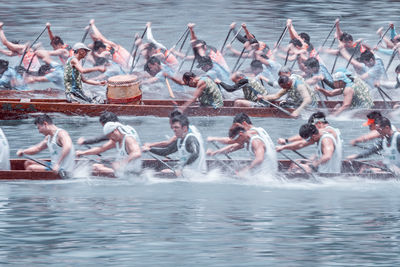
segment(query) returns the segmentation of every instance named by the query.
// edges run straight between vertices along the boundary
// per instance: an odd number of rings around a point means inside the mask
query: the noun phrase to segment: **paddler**
[[[317,151],[316,155],[307,160],[302,160],[303,163],[299,163],[302,168],[308,173],[315,171],[322,173],[341,173],[342,155],[342,143],[338,136],[335,136],[331,133],[327,131],[317,129],[316,125],[310,124],[305,124],[300,127],[299,134],[306,142],[312,141],[317,144]],[[293,164],[291,169],[299,171],[299,167]]]
[[[51,30],[51,24],[47,21],[46,25],[48,33],[50,40],[50,44],[52,47],[54,51],[48,51],[50,56],[58,56],[62,64],[65,64],[68,58],[74,55],[74,51],[70,45],[64,43],[64,42],[60,36],[55,36]]]
[[[10,170],[10,150],[8,141],[2,129],[0,127],[0,170]]]
[[[46,137],[39,143],[26,149],[21,149],[17,151],[17,155],[21,157],[25,154],[30,155],[34,155],[47,148],[49,149],[51,160],[48,167],[45,167],[30,160],[25,161],[24,165],[26,170],[36,171],[51,170],[57,172],[61,170],[71,173],[74,171],[75,161],[75,150],[72,141],[68,132],[56,126],[47,114],[37,116],[34,122],[39,132]]]
[[[40,67],[40,63],[38,59],[34,56],[34,49],[30,47],[29,43],[24,44],[20,44],[16,42],[12,42],[8,41],[4,33],[3,28],[4,23],[0,21],[0,39],[4,46],[6,46],[9,51],[6,54],[9,56],[24,56],[22,63],[24,68],[27,69],[29,65],[31,65],[29,69],[33,71],[37,71]],[[41,44],[37,44],[36,43],[35,48],[37,48]]]
[[[175,172],[176,176],[184,175],[186,171],[193,172],[207,173],[207,167],[205,159],[205,153],[203,141],[201,134],[197,131],[193,131],[189,126],[189,119],[184,115],[178,115],[171,118],[171,128],[175,135],[175,139],[166,146],[155,147],[154,143],[152,147],[148,144],[143,147],[145,151],[149,151],[157,155],[166,156],[176,152],[178,152],[179,158],[179,162]],[[168,172],[171,170],[164,170],[164,172]]]
[[[83,68],[80,62],[87,54],[90,50],[85,44],[81,43],[76,43],[73,48],[74,50],[74,56],[68,59],[64,69],[64,81],[66,97],[68,101],[73,102],[87,102],[92,103],[94,100],[86,95],[83,90],[82,82],[93,85],[99,85],[103,86],[106,85],[106,81],[96,81],[87,79],[81,74],[97,71],[105,72],[105,66],[100,66],[88,68]]]
[[[85,155],[96,155],[116,147],[117,152],[116,159],[109,167],[104,164],[98,163],[93,164],[93,173],[119,176],[132,173],[137,174],[141,172],[142,165],[141,158],[140,141],[136,130],[129,126],[117,122],[109,121],[103,125],[103,133],[109,140],[100,147],[94,147],[85,151],[77,151],[75,156],[79,157]]]
[[[248,128],[239,123],[233,123],[229,131],[229,137],[232,141],[232,143],[220,149],[213,151],[209,149],[206,155],[213,156],[220,154],[226,154],[243,148],[246,146],[252,158],[252,162],[235,173],[240,177],[244,177],[248,175],[254,175],[261,174],[274,176],[278,169],[277,155],[272,141],[268,133],[263,128],[255,127]]]
[[[291,113],[292,117],[297,118],[300,114],[303,109],[307,107],[316,103],[316,96],[314,90],[311,89],[309,85],[305,82],[303,78],[293,73],[290,77],[286,76],[280,76],[278,83],[282,89],[278,92],[272,95],[259,95],[258,97],[265,100],[270,101],[277,100],[287,93],[288,97],[285,104],[297,108]]]
[[[400,132],[393,130],[391,123],[389,119],[385,117],[381,117],[376,119],[376,128],[381,138],[377,144],[369,149],[360,154],[347,157],[348,160],[358,159],[367,157],[380,151],[383,157],[383,160],[378,162],[381,166],[385,167],[395,174],[400,176]],[[385,169],[375,168],[369,168],[373,172],[380,172]]]
[[[341,68],[333,76],[334,83],[329,85],[335,89],[329,90],[316,86],[315,89],[320,92],[329,97],[331,97],[343,94],[343,102],[341,106],[335,109],[333,115],[338,115],[344,111],[351,108],[363,108],[370,109],[373,105],[373,101],[368,88],[367,84],[357,76],[353,77],[351,73],[346,70]]]
[[[210,78],[205,76],[201,77],[196,76],[193,72],[186,72],[183,76],[181,81],[175,78],[166,74],[165,75],[176,83],[179,84],[188,86],[196,89],[193,94],[192,98],[184,103],[182,107],[180,107],[182,113],[185,111],[187,107],[198,99],[201,106],[209,106],[215,109],[219,108],[223,106],[223,100],[221,92],[218,87],[216,83]]]
[[[24,91],[29,90],[24,80],[20,74],[13,68],[9,66],[9,62],[5,60],[1,59],[0,60],[0,87],[2,87],[8,90],[19,90]]]
[[[259,79],[248,77],[241,72],[237,70],[232,76],[232,81],[236,84],[230,85],[218,79],[214,80],[218,84],[228,92],[232,93],[239,90],[243,90],[244,99],[237,99],[233,102],[235,107],[262,107],[266,105],[257,95],[267,95],[268,93],[267,91],[261,83]]]

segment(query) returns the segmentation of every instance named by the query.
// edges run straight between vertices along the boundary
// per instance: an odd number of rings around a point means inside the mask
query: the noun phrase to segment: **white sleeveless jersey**
[[[257,173],[258,172],[262,173],[262,172],[270,174],[275,174],[278,170],[278,166],[277,155],[274,144],[268,133],[262,128],[260,127],[253,127],[249,130],[253,130],[257,132],[257,135],[252,136],[250,139],[248,149],[251,154],[254,155],[254,153],[251,147],[252,142],[256,139],[260,139],[264,144],[265,148],[264,160],[262,164],[255,169]]]
[[[390,146],[388,146],[388,142],[386,138],[384,138],[382,142],[382,146],[383,150],[382,151],[383,159],[383,163],[389,167],[391,170],[392,166],[396,166],[400,168],[400,154],[397,149],[397,138],[400,133],[400,132],[395,131],[392,137],[392,138]]]
[[[2,130],[1,128],[0,130],[0,170],[10,170],[10,151],[8,141],[5,135]]]
[[[325,132],[321,137],[318,143],[317,152],[319,158],[323,157],[322,156],[322,140],[325,138],[329,138],[333,140],[334,148],[335,149],[332,156],[330,160],[325,163],[318,166],[318,171],[321,173],[340,173],[341,171],[342,159],[342,144],[340,140],[339,135],[337,135],[338,139],[336,139],[331,133]]]
[[[140,145],[140,140],[138,135],[136,131],[133,127],[127,125],[123,125],[119,127],[118,128],[118,129],[124,136],[120,147],[119,142],[116,142],[117,157],[116,157],[118,161],[122,161],[123,160],[129,156],[129,154],[126,149],[126,139],[128,136],[134,138],[139,145]],[[117,172],[131,172],[140,173],[142,169],[142,163],[141,158],[139,158],[129,162],[126,166],[122,166],[122,170],[117,170]]]
[[[57,138],[59,133],[62,129],[58,128],[53,136],[48,135],[47,146],[50,152],[51,158],[51,163],[52,165],[57,164],[61,156],[62,152],[62,147],[57,144]],[[75,164],[75,150],[73,144],[72,144],[69,152],[67,155],[60,164],[60,169],[62,169],[68,172],[73,172]]]
[[[206,173],[207,171],[206,155],[205,152],[203,140],[201,135],[197,128],[193,126],[189,126],[189,130],[183,141],[180,137],[177,141],[177,143],[179,159],[180,164],[183,164],[189,158],[190,154],[186,149],[186,142],[188,137],[190,136],[194,136],[197,140],[199,143],[199,155],[197,159],[192,163],[190,165],[186,165],[185,168],[188,168],[199,172]]]

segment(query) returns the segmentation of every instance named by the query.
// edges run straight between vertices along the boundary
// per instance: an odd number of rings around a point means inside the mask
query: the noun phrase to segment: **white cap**
[[[116,129],[122,125],[118,122],[108,122],[104,125],[103,130],[103,132],[106,136],[110,134]]]
[[[76,50],[74,51],[81,49],[85,49],[86,51],[90,51],[92,50],[88,48],[84,43],[79,42],[77,43],[73,46],[73,50]]]

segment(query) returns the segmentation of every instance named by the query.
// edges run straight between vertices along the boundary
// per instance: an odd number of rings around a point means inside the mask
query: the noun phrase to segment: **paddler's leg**
[[[7,39],[4,33],[3,28],[4,23],[2,22],[0,22],[0,37],[1,41],[3,44],[5,46],[11,51],[15,52],[19,54],[23,54],[23,52],[26,47],[26,45],[19,44],[15,44],[7,40]]]
[[[257,103],[244,99],[236,99],[234,102],[234,106],[237,107],[250,107],[263,106],[261,105],[257,105]]]
[[[93,164],[93,173],[95,174],[114,175],[115,173],[113,169],[105,166],[103,164],[99,164],[95,163],[97,164]]]

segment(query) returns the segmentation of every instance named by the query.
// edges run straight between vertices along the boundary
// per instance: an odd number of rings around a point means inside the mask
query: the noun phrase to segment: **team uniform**
[[[119,142],[116,142],[116,146],[117,154],[116,159],[117,161],[121,161],[128,157],[129,155],[128,151],[126,149],[126,139],[127,137],[131,137],[135,139],[138,144],[140,145],[140,139],[138,134],[134,128],[130,126],[126,125],[122,125],[118,127],[118,129],[124,136],[120,146]],[[116,170],[116,173],[120,174],[129,173],[140,173],[142,169],[142,162],[140,158],[139,159],[135,159],[131,161],[120,169]]]
[[[10,170],[10,151],[8,141],[2,129],[0,129],[0,170]]]
[[[332,156],[330,160],[329,160],[323,164],[318,165],[318,172],[323,173],[340,173],[341,171],[342,157],[342,142],[340,132],[339,130],[330,126],[327,126],[332,129],[336,132],[336,137],[332,134],[328,132],[324,132],[318,142],[317,147],[317,154],[319,158],[321,158],[323,154],[322,153],[322,140],[326,138],[330,138],[333,142],[335,150],[334,151]]]
[[[263,128],[259,127],[253,127],[249,130],[253,130],[257,132],[257,134],[252,136],[250,139],[249,143],[248,150],[250,154],[254,155],[254,151],[252,149],[251,145],[253,141],[257,139],[261,140],[264,144],[265,148],[264,156],[264,160],[261,165],[256,167],[253,171],[253,172],[261,174],[265,174],[267,173],[273,175],[278,171],[278,165],[277,156],[274,144],[269,135]]]
[[[59,133],[62,129],[58,128],[54,134],[53,136],[48,135],[47,146],[50,152],[51,162],[50,167],[49,165],[49,169],[50,171],[51,167],[58,163],[62,153],[62,147],[57,144],[57,137]],[[75,165],[75,150],[73,144],[71,148],[71,149],[67,155],[60,164],[59,167],[64,170],[68,172],[73,172]]]

